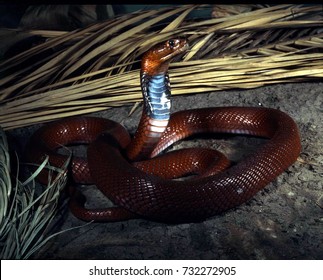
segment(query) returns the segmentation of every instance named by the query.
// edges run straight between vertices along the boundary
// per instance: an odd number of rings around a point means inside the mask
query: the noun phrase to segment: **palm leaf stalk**
[[[139,61],[142,54],[152,45],[171,37],[184,36],[188,38],[191,48],[182,60],[171,64],[170,74],[173,94],[178,95],[208,92],[230,89],[247,89],[275,83],[295,82],[321,79],[323,75],[323,18],[321,5],[292,5],[288,4],[260,8],[240,14],[218,18],[199,20],[186,18],[193,10],[204,9],[206,6],[192,5],[137,12],[92,25],[86,28],[68,32],[60,32],[36,30],[32,31],[19,31],[32,36],[37,35],[43,38],[42,42],[27,50],[0,62],[0,123],[5,130],[53,120],[64,117],[95,112],[140,101]]]

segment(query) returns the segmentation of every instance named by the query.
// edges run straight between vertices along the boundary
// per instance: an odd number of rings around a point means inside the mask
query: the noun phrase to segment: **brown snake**
[[[69,118],[44,126],[33,135],[27,149],[30,161],[41,162],[49,154],[51,164],[61,166],[67,158],[54,152],[58,147],[74,142],[90,143],[88,150],[88,163],[84,160],[76,158],[72,164],[74,181],[86,182],[91,178],[101,192],[118,206],[105,209],[84,209],[85,198],[75,188],[71,195],[70,208],[74,215],[86,221],[117,221],[137,217],[172,223],[200,221],[246,202],[295,162],[301,150],[299,132],[296,124],[288,115],[276,109],[233,107],[194,109],[170,114],[170,90],[168,74],[168,67],[172,58],[183,53],[188,47],[186,39],[172,39],[153,47],[142,58],[141,81],[144,103],[142,117],[136,133],[132,139],[124,128],[118,123],[100,118],[82,117]],[[259,149],[240,162],[228,168],[229,162],[221,153],[207,149],[187,149],[158,155],[174,142],[197,133],[217,133],[242,134],[268,138],[267,142]],[[191,179],[179,181],[173,179],[190,174],[199,174]]]

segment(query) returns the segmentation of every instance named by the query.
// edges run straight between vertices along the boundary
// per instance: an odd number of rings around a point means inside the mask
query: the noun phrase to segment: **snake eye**
[[[173,39],[169,40],[168,39],[168,43],[171,48],[173,48],[177,45],[176,44],[175,40],[171,40]]]

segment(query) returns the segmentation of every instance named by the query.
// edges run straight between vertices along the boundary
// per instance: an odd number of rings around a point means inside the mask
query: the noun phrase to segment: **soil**
[[[278,84],[254,89],[222,91],[206,94],[173,97],[172,111],[194,108],[225,106],[261,106],[279,109],[289,114],[298,124],[302,140],[302,151],[297,161],[249,202],[203,222],[173,225],[158,223],[142,219],[111,223],[93,223],[87,224],[77,219],[64,206],[58,215],[55,231],[81,226],[61,234],[50,240],[33,258],[40,259],[223,259],[323,259],[323,125],[322,119],[323,105],[323,83],[295,83],[293,84]],[[264,140],[236,135],[236,137],[191,139],[174,145],[175,149],[188,146],[210,146],[223,151],[233,161],[239,161],[246,152],[252,152]],[[94,114],[120,122],[131,132],[135,130],[141,114],[140,107],[129,117],[131,106],[125,106]],[[24,144],[38,125],[25,128],[8,131],[9,138],[15,146],[18,154],[22,153]],[[94,205],[105,203],[105,199],[93,186],[86,188],[85,193],[91,197],[89,204]]]

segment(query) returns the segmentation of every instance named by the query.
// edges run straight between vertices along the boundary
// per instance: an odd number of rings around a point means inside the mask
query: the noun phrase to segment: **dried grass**
[[[0,129],[0,232],[0,259],[28,259],[42,247],[49,240],[62,232],[50,233],[52,223],[58,208],[58,203],[61,190],[66,186],[66,169],[70,158],[67,160],[63,169],[59,170],[48,165],[48,160],[45,160],[29,178],[22,182],[18,179],[19,169],[17,174],[12,174],[12,170],[10,170],[10,158],[7,140],[4,131]],[[49,182],[45,189],[40,192],[36,192],[35,182],[35,178],[40,171],[47,167],[51,174],[54,172],[60,174],[52,181],[49,175]]]

